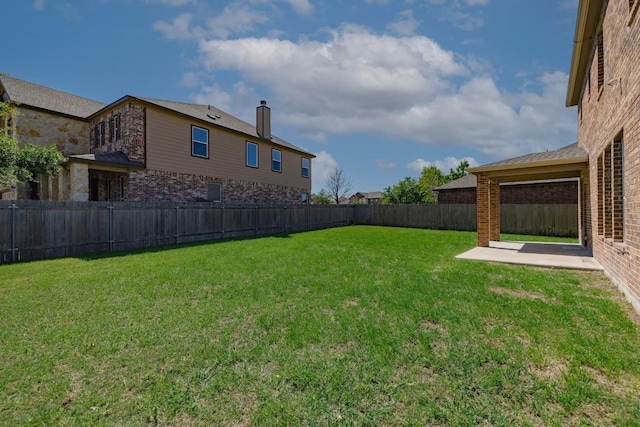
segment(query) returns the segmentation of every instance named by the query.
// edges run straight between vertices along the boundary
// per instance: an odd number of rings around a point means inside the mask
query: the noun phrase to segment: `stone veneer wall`
[[[145,162],[145,108],[131,103],[126,103],[121,105],[117,108],[104,113],[90,122],[90,141],[91,153],[105,153],[122,151],[128,156],[130,160]],[[114,141],[112,137],[113,132],[111,118],[120,113],[120,138]],[[99,145],[96,136],[95,129],[102,121],[105,126],[105,144]]]
[[[59,151],[66,155],[83,154],[89,152],[89,124],[85,121],[25,108],[18,107],[18,114],[14,115],[15,138],[22,144],[31,143],[42,146],[55,144]]]
[[[300,188],[295,188],[278,185],[251,182],[199,175],[152,170],[146,170],[137,172],[130,172],[126,199],[134,201],[158,201],[162,200],[186,202],[199,201],[205,201],[208,196],[208,183],[220,183],[222,187],[222,200],[225,204],[248,205],[272,205],[295,204],[301,203],[301,194],[307,190]]]

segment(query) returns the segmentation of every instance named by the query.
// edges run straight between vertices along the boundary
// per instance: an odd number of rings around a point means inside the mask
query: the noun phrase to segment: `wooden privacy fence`
[[[136,249],[172,244],[236,237],[257,236],[344,226],[354,224],[471,231],[476,230],[476,205],[307,205],[285,206],[223,206],[206,203],[72,202],[24,201],[0,201],[0,263],[78,255],[99,252]],[[519,234],[577,235],[577,207],[573,205],[539,205],[566,207],[548,208],[534,205],[502,205],[502,215],[511,221],[502,231]],[[575,210],[575,218],[570,215]],[[544,225],[536,224],[543,220]]]

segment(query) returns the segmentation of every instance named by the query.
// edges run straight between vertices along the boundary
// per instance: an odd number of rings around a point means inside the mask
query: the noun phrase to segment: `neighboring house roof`
[[[575,32],[573,49],[566,101],[566,107],[577,105],[579,101],[585,76],[588,68],[591,51],[596,33],[602,8],[603,0],[580,0],[579,2]]]
[[[126,95],[122,98],[94,113],[93,117],[116,105],[131,99],[140,101],[193,118],[248,135],[252,137],[259,138],[255,124],[250,124],[239,119],[213,106],[187,103]],[[315,155],[280,138],[273,136],[270,141],[274,144],[306,154],[310,157],[315,157]]]
[[[0,75],[0,82],[6,91],[9,100],[16,102],[22,105],[33,107],[70,116],[81,118],[85,118],[104,107],[107,104],[74,95],[54,89],[17,79],[7,75]]]
[[[116,152],[90,154],[74,155],[69,156],[69,160],[74,161],[72,160],[91,163],[97,163],[116,166],[120,166],[130,168],[144,168],[144,163],[130,160],[127,155],[120,151]]]
[[[472,173],[513,169],[526,168],[538,166],[546,166],[558,164],[579,163],[588,161],[588,154],[577,142],[556,150],[534,153],[500,161],[493,163],[468,169]]]
[[[381,199],[382,197],[382,192],[377,191],[375,192],[371,192],[365,193],[365,198],[370,199]]]
[[[442,185],[435,188],[434,187],[434,191],[447,190],[461,189],[470,188],[475,188],[477,185],[477,177],[472,174],[467,174],[462,177]]]

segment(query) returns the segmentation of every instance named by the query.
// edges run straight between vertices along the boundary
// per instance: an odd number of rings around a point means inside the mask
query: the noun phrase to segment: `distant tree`
[[[425,200],[424,203],[437,203],[437,194],[433,189],[448,182],[448,179],[437,166],[433,166],[424,167],[418,182]]]
[[[464,160],[460,162],[461,163],[457,166],[456,170],[450,169],[450,171],[448,175],[447,176],[447,180],[450,181],[461,178],[467,174],[467,169],[468,169],[470,165],[469,165],[468,161]]]
[[[352,188],[352,183],[350,178],[346,176],[343,170],[339,168],[334,168],[328,173],[326,180],[326,184],[327,190],[330,195],[337,205],[339,204],[341,199],[346,197]]]
[[[61,168],[60,163],[65,162],[65,157],[58,151],[55,145],[47,146],[40,146],[29,143],[21,147],[17,140],[6,135],[5,132],[0,132],[0,186],[7,187],[19,183],[26,183],[35,180],[36,175],[40,173],[54,176],[58,174]],[[8,103],[0,103],[0,119],[6,118],[11,111]]]
[[[328,205],[333,203],[331,195],[326,191],[323,188],[321,191],[313,195],[312,196],[312,202],[313,204],[322,205]]]
[[[382,201],[386,204],[425,204],[425,197],[420,186],[416,180],[410,177],[406,177],[395,185],[386,187],[382,193]]]

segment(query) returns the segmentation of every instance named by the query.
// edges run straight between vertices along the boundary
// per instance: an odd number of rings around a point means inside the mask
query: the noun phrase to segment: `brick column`
[[[489,183],[487,175],[484,173],[479,173],[477,176],[477,221],[478,245],[480,247],[489,247],[490,238],[489,213]]]
[[[489,236],[491,241],[500,241],[500,188],[498,182],[493,181],[489,181],[489,199],[490,231]]]

